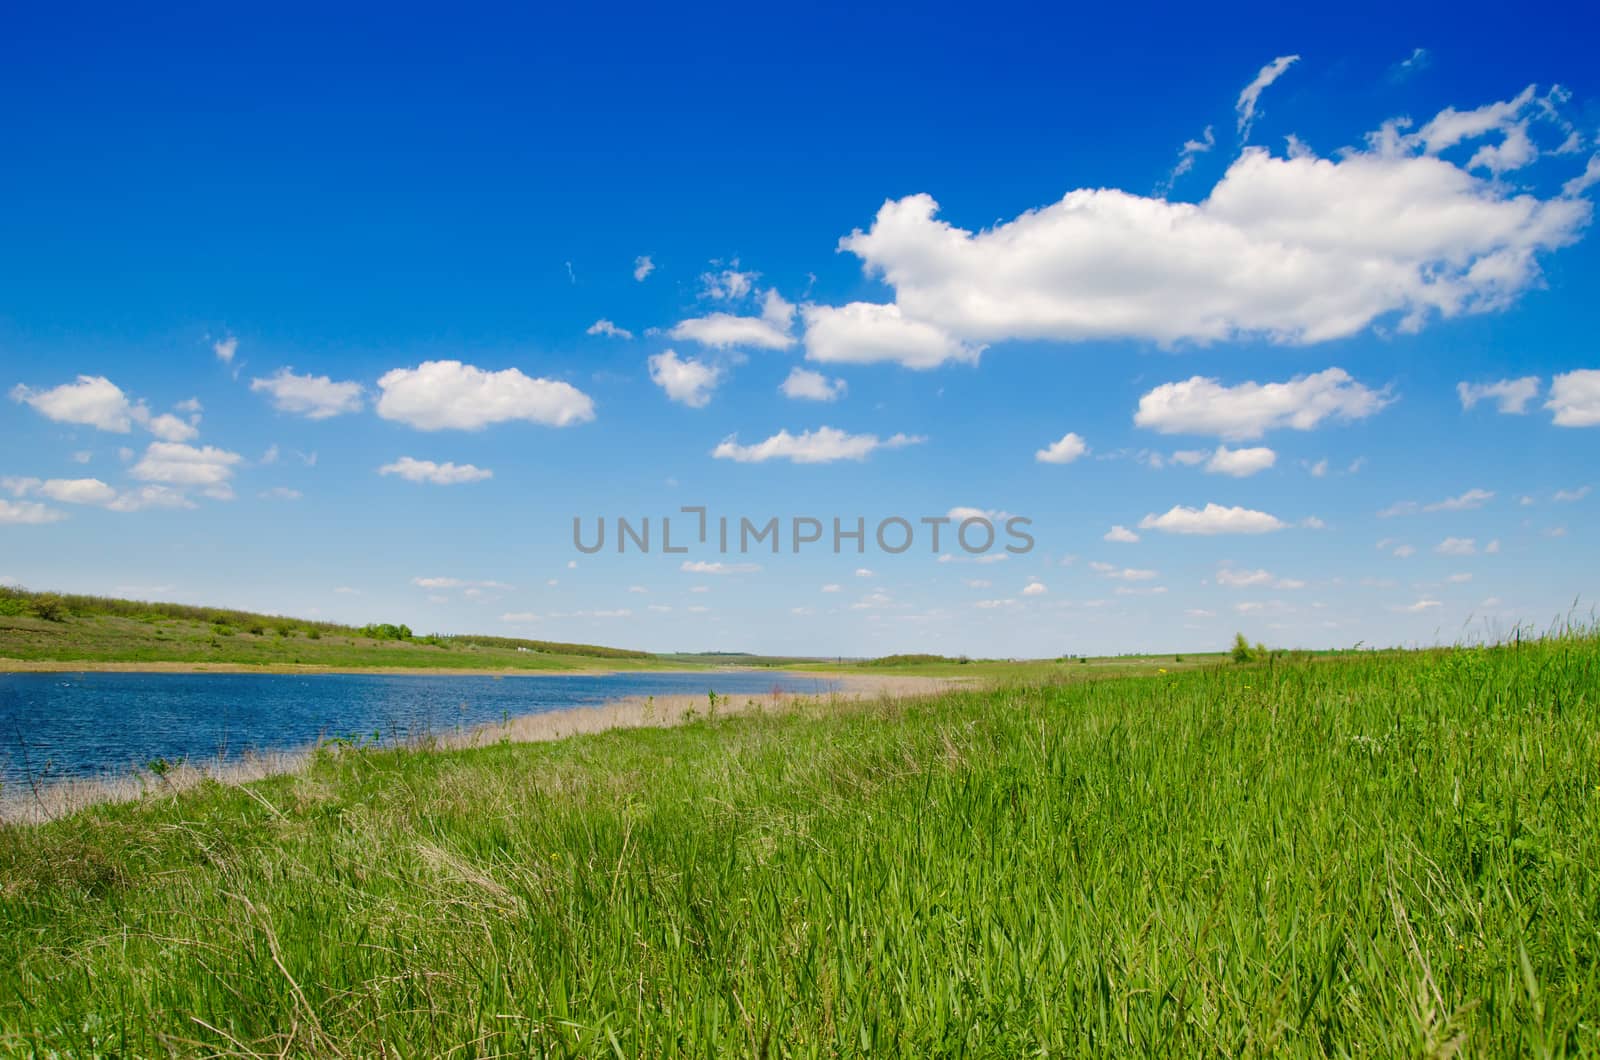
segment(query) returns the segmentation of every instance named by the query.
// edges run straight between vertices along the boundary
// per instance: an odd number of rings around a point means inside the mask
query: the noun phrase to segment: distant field
[[[1600,1052],[1600,638],[1586,633],[1500,648],[1218,662],[1177,671],[1155,659],[1082,680],[1022,682],[916,700],[807,705],[534,745],[507,744],[462,751],[326,751],[302,774],[99,807],[48,825],[0,828],[0,1053],[54,1055],[410,1055],[1555,1056]]]

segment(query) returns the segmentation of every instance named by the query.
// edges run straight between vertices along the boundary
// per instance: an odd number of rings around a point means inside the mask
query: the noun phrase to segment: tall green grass
[[[997,690],[851,708],[827,705],[533,745],[444,753],[394,751],[327,755],[306,773],[236,789],[222,786],[0,833],[0,1051],[108,1055],[206,1052],[323,1055],[1450,1055],[1573,1055],[1600,1051],[1600,642],[1586,634],[1503,648],[1291,662]]]

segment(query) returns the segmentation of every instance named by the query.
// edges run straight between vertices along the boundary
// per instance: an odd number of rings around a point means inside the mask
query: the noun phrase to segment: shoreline
[[[140,772],[58,780],[0,795],[0,825],[43,824],[99,805],[175,795],[207,781],[237,786],[306,769],[321,745],[313,744],[295,748],[246,754],[199,765],[184,762],[162,777]],[[421,752],[464,750],[504,743],[541,743],[621,729],[669,728],[706,717],[708,704],[705,693],[675,693],[653,696],[627,696],[597,704],[530,713],[380,748],[386,751],[404,747]],[[769,692],[754,695],[719,697],[718,718],[757,712],[772,708],[796,709],[809,704],[840,704],[935,695],[973,684],[969,679],[912,676],[845,674],[803,671],[806,676],[835,682],[841,687],[829,692]],[[518,676],[563,676],[613,673],[618,671],[559,671],[548,674],[519,672]]]
[[[782,669],[731,664],[698,667],[668,666],[554,668],[490,667],[341,666],[316,664],[171,661],[35,660],[0,658],[0,676],[30,673],[91,673],[272,674],[349,674],[471,676],[598,676],[637,673],[709,673],[735,671],[809,674],[820,671]]]

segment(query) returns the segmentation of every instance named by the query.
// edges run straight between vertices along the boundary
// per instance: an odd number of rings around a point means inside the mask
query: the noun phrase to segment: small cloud
[[[691,573],[722,575],[748,573],[753,573],[761,570],[760,565],[752,563],[724,563],[720,561],[684,561],[680,567],[681,571]]]
[[[301,491],[286,487],[274,487],[263,491],[259,495],[262,499],[281,500],[291,501],[301,499],[302,495]]]
[[[656,268],[650,255],[641,255],[636,257],[634,263],[633,276],[636,281],[643,282]]]
[[[1553,500],[1560,502],[1576,502],[1588,496],[1591,491],[1591,486],[1585,485],[1575,489],[1563,489],[1556,492],[1553,496]]]
[[[226,364],[231,364],[235,357],[238,346],[238,341],[236,337],[230,335],[213,343],[213,351],[218,360]]]
[[[831,402],[843,396],[847,390],[846,380],[839,378],[830,379],[822,373],[795,366],[780,387],[781,393],[792,399]]]
[[[1119,524],[1113,526],[1102,538],[1107,542],[1126,543],[1138,543],[1141,539],[1139,534]]]
[[[634,337],[632,332],[619,327],[608,319],[601,318],[586,329],[586,334],[593,336],[603,336],[624,339],[630,339]]]
[[[1447,537],[1436,546],[1434,551],[1442,555],[1459,556],[1471,556],[1478,553],[1474,538]]]
[[[1068,464],[1078,459],[1089,452],[1089,448],[1083,438],[1075,432],[1069,432],[1055,442],[1035,452],[1035,458],[1038,462],[1054,464]]]
[[[1023,588],[1022,593],[1023,596],[1035,596],[1047,594],[1048,590],[1042,582],[1036,581],[1032,581]]]
[[[438,485],[452,485],[485,480],[493,477],[492,470],[479,468],[471,464],[458,465],[452,462],[439,463],[405,456],[378,469],[381,476],[396,475],[408,481]]]

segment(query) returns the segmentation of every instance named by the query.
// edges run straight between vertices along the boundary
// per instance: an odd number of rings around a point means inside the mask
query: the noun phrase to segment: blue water
[[[0,674],[0,779],[7,788],[25,780],[99,776],[142,768],[155,759],[209,764],[246,753],[297,749],[330,737],[387,743],[464,729],[514,716],[596,705],[627,696],[715,693],[740,699],[765,695],[776,689],[813,694],[834,691],[836,682],[774,671],[718,671],[689,673],[632,673],[574,676],[323,675],[107,673]]]

